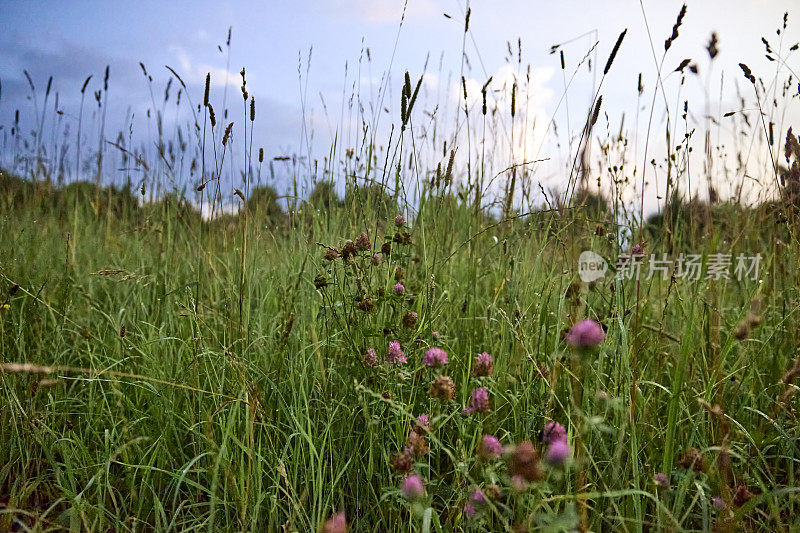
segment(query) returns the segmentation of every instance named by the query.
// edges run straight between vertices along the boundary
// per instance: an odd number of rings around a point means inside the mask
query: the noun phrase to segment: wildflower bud
[[[395,218],[394,220],[394,224],[399,227],[403,226],[406,222],[405,218],[402,214],[398,214]]]
[[[391,459],[390,464],[395,471],[399,473],[407,474],[412,471],[414,458],[413,451],[407,448],[397,454]]]
[[[366,232],[362,232],[356,240],[355,243],[356,247],[360,250],[368,250],[372,247],[368,236]]]
[[[371,260],[372,265],[377,266],[378,266],[382,263],[382,259],[380,255],[374,253],[371,257],[370,262]]]
[[[512,489],[516,492],[520,493],[525,491],[528,487],[528,483],[522,475],[516,474],[518,475],[513,475],[511,479],[511,483]]]
[[[703,471],[705,467],[703,457],[700,451],[694,447],[689,447],[684,453],[679,460],[678,463],[681,467],[688,470],[691,469],[697,472]]]
[[[501,490],[499,486],[495,484],[492,484],[485,487],[483,491],[486,497],[491,500],[498,500],[501,496]]]
[[[463,409],[463,413],[468,415],[476,412],[485,414],[491,410],[491,404],[489,398],[488,390],[484,387],[480,387],[472,392],[469,406]]]
[[[406,448],[412,450],[415,456],[419,456],[427,454],[430,450],[425,441],[424,436],[420,434],[415,431],[411,431],[406,441]]]
[[[410,475],[405,478],[401,488],[401,492],[404,497],[409,500],[413,500],[418,499],[424,496],[424,490],[423,481],[421,477],[417,475]]]
[[[558,440],[551,443],[545,456],[545,460],[552,466],[562,466],[569,457],[570,451],[569,445],[566,440]]]
[[[357,251],[356,245],[352,240],[348,240],[343,247],[341,253],[344,260],[348,260],[355,256]]]
[[[502,447],[499,441],[496,437],[489,435],[485,435],[479,444],[478,449],[478,455],[485,460],[493,460],[499,458],[502,453]]]
[[[363,298],[358,302],[357,307],[360,310],[368,313],[374,311],[375,307],[374,302],[371,298]]]
[[[393,289],[394,294],[398,295],[402,295],[405,291],[405,288],[402,283],[399,282],[394,285],[392,291]]]
[[[339,253],[337,249],[333,247],[327,247],[324,253],[323,259],[327,261],[333,261],[339,257]]]
[[[407,358],[401,348],[399,342],[390,342],[386,357],[386,362],[393,364],[402,364],[407,362]]]
[[[429,415],[425,414],[420,414],[417,418],[416,423],[416,427],[423,431],[427,432],[431,431],[432,427],[430,421]]]
[[[491,355],[485,352],[484,352],[476,356],[472,371],[473,375],[477,377],[481,377],[490,376],[493,372],[493,359]]]
[[[469,501],[465,504],[464,511],[465,515],[470,518],[474,517],[477,511],[483,508],[486,504],[486,499],[483,493],[480,489],[476,489],[470,496]]]
[[[391,244],[388,242],[384,242],[382,246],[381,247],[381,253],[385,255],[390,255],[391,251]]]
[[[665,488],[669,487],[670,482],[668,476],[664,473],[659,472],[654,475],[653,480],[655,484],[658,488]]]
[[[369,367],[375,367],[378,363],[378,359],[376,351],[374,348],[368,348],[365,353],[363,359],[364,364]]]
[[[750,491],[746,485],[740,484],[737,488],[735,493],[733,497],[733,504],[737,507],[741,507],[751,499],[753,498],[754,494]]]
[[[426,351],[423,361],[426,366],[437,368],[435,367],[440,367],[448,362],[447,353],[443,350],[437,347],[433,347]]]
[[[442,375],[436,378],[431,387],[429,393],[431,398],[444,400],[447,401],[451,401],[455,395],[455,385],[453,381],[450,377]]]
[[[477,512],[477,511],[474,505],[471,501],[469,501],[465,503],[464,508],[464,515],[468,518],[473,518]]]
[[[344,511],[336,514],[324,523],[320,533],[347,533],[347,525]]]

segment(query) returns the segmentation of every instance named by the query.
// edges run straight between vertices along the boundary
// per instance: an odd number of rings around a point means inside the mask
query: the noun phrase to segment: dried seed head
[[[594,126],[598,118],[600,109],[602,104],[602,95],[600,95],[595,106],[591,120],[590,125],[590,126]]]
[[[414,452],[406,447],[403,451],[397,454],[391,459],[390,463],[393,469],[398,473],[407,474],[412,471],[414,459]]]
[[[627,32],[627,27],[619,36],[613,48],[605,66],[603,74],[607,75],[618,52],[622,42]],[[563,52],[562,54],[562,70],[563,68]]]
[[[672,29],[672,32],[670,36],[665,42],[665,52],[668,51],[674,41],[678,37],[679,33],[679,29],[682,24],[683,19],[686,13],[687,8],[686,4],[683,4],[676,21]]]
[[[717,56],[719,52],[718,47],[718,37],[716,32],[712,32],[709,42],[706,48],[710,57],[712,60]]]
[[[370,250],[371,246],[370,240],[366,232],[367,231],[363,231],[357,238],[355,242],[356,247],[360,250]]]
[[[531,482],[539,481],[543,478],[543,474],[540,465],[538,453],[530,441],[523,441],[515,447],[509,458],[509,471],[512,476],[519,476],[526,481]]]
[[[230,122],[226,128],[223,136],[222,143],[223,146],[226,146],[231,137],[232,132],[232,128],[234,124],[233,122]]]
[[[455,395],[455,385],[452,379],[447,376],[441,375],[436,378],[431,387],[429,393],[431,398],[439,399],[451,402]]]
[[[356,245],[353,241],[347,240],[343,247],[341,252],[343,259],[348,260],[352,258],[356,255],[357,251]]]
[[[406,449],[411,449],[416,456],[426,455],[430,450],[426,443],[425,439],[423,435],[415,431],[411,431],[406,441],[405,445]]]
[[[337,248],[333,247],[327,247],[324,253],[323,258],[324,260],[329,261],[333,261],[339,257],[339,252]]]
[[[678,462],[681,467],[688,470],[690,469],[696,472],[702,472],[705,468],[704,460],[700,451],[694,447],[690,447],[683,453]]]
[[[209,118],[212,128],[213,129],[216,125],[216,120],[214,110],[212,105],[208,104],[207,106],[209,111]]]
[[[411,329],[415,326],[418,320],[418,316],[416,312],[410,311],[405,314],[402,319],[402,323],[405,328]]]
[[[743,63],[739,63],[739,65],[744,74],[744,75],[751,83],[755,84],[755,78],[751,71],[749,67]]]
[[[751,499],[752,499],[754,495],[745,484],[740,484],[737,488],[735,493],[733,497],[733,502],[736,507],[741,507]]]
[[[371,298],[364,298],[358,303],[357,308],[362,311],[368,313],[374,311],[375,307],[374,302]]]

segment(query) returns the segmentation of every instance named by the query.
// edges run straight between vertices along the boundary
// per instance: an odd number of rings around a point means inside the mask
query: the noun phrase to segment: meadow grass
[[[796,421],[781,378],[796,358],[796,247],[775,247],[772,242],[789,231],[778,225],[764,238],[757,217],[745,218],[738,209],[719,210],[720,225],[737,223],[732,249],[764,251],[763,280],[719,283],[713,309],[708,280],[611,280],[587,285],[576,282],[577,254],[587,248],[609,256],[614,246],[592,216],[543,212],[507,222],[476,219],[473,210],[435,196],[427,201],[408,230],[413,244],[397,244],[373,266],[366,250],[351,260],[324,261],[322,243],[343,249],[342,242],[368,228],[375,247],[396,232],[392,220],[375,219],[356,205],[303,213],[272,227],[251,214],[243,312],[239,317],[239,234],[208,221],[184,220],[174,203],[114,221],[109,233],[104,216],[83,205],[61,213],[29,207],[4,212],[0,229],[9,239],[0,252],[5,291],[13,287],[1,319],[3,361],[50,367],[3,371],[2,447],[3,529],[15,524],[85,530],[281,529],[314,530],[334,511],[345,510],[354,530],[390,530],[443,529],[506,529],[515,524],[578,523],[584,504],[590,529],[709,529],[712,523],[766,530],[795,527]],[[534,439],[550,419],[563,423],[574,437],[576,461],[516,494],[502,462],[485,464],[475,456],[482,435],[496,435],[504,446]],[[430,453],[418,459],[415,467],[427,480],[424,509],[409,507],[398,493],[399,477],[390,466],[419,413],[431,414]],[[608,337],[589,358],[575,359],[563,341],[563,332],[584,316],[607,325]],[[448,351],[447,373],[457,385],[453,402],[432,401],[427,392],[434,372],[421,364],[422,353],[433,344]],[[466,520],[461,509],[471,488],[498,483],[503,493],[478,520]],[[404,368],[363,366],[362,353],[370,345],[382,355],[390,340],[399,340],[410,360]],[[712,508],[711,497],[730,499],[740,484],[758,495],[729,516]],[[478,381],[491,392],[491,413],[467,417],[461,413]],[[470,377],[471,360],[484,350],[495,357],[492,377]],[[755,297],[761,299],[757,325],[741,339],[735,334]],[[677,464],[683,450],[698,448],[705,464],[698,473]],[[721,231],[691,243],[681,239],[688,231],[676,231],[678,249],[715,244]],[[397,267],[403,268],[404,297],[391,297]],[[670,488],[659,489],[651,479],[658,472],[668,473]],[[361,290],[375,301],[371,312],[358,309]],[[402,326],[402,316],[412,310],[420,317],[412,328]],[[719,330],[711,331],[713,313],[720,314]]]

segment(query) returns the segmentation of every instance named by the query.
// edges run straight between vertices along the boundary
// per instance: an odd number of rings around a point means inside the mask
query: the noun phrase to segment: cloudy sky
[[[327,0],[265,1],[121,2],[0,0],[3,15],[0,21],[0,123],[6,133],[18,108],[22,123],[33,129],[49,75],[64,114],[61,120],[75,122],[83,81],[93,74],[86,95],[101,88],[104,68],[110,65],[107,115],[111,132],[125,128],[127,113],[132,113],[137,136],[148,130],[146,108],[160,106],[171,66],[185,80],[195,104],[202,100],[202,84],[207,72],[212,74],[212,100],[221,109],[227,79],[227,97],[233,120],[242,116],[239,70],[246,66],[248,88],[257,101],[258,116],[254,145],[263,146],[268,157],[311,150],[312,157],[327,154],[333,135],[356,137],[359,121],[343,110],[353,92],[359,93],[365,114],[382,135],[398,120],[402,75],[407,69],[414,80],[425,70],[422,110],[450,109],[451,128],[457,127],[456,109],[462,72],[472,98],[478,99],[481,85],[493,75],[491,90],[499,109],[508,109],[507,87],[531,68],[527,110],[528,126],[505,126],[503,135],[529,133],[524,149],[560,162],[541,173],[541,179],[560,182],[569,134],[578,135],[597,85],[598,67],[589,72],[585,61],[562,100],[566,84],[588,50],[594,50],[588,59],[603,65],[619,33],[627,27],[628,33],[601,91],[610,129],[618,130],[624,113],[626,131],[637,138],[636,157],[643,157],[643,138],[656,79],[656,64],[682,3],[670,0],[546,1],[472,0],[470,32],[464,37],[465,0],[408,0],[401,29],[404,0]],[[736,84],[751,97],[737,64],[744,61],[769,85],[777,70],[800,72],[799,53],[787,55],[787,49],[800,38],[799,21],[790,7],[789,27],[782,37],[775,33],[790,2],[773,0],[690,1],[680,35],[664,61],[664,93],[658,94],[653,129],[663,138],[666,98],[673,120],[686,98],[692,102],[692,115],[701,124],[706,93],[711,95],[713,116],[740,108]],[[687,75],[682,88],[680,74],[667,75],[686,57],[698,65],[700,76]],[[762,35],[787,59],[787,65],[766,61]],[[711,67],[705,47],[712,31],[718,33],[720,54]],[[545,124],[553,117],[564,135],[559,148]],[[563,43],[567,70],[562,74],[559,55],[550,53],[552,44]],[[796,100],[787,110],[783,122],[800,117]],[[165,120],[188,120],[188,111],[182,116],[165,108]],[[641,73],[646,91],[637,105],[637,77]],[[138,64],[142,61],[153,78],[153,94]],[[23,72],[26,68],[37,90],[34,100]],[[231,26],[230,66],[225,42]],[[522,48],[522,61],[518,62],[518,38]],[[462,63],[462,45],[468,61]],[[514,56],[509,62],[509,42]]]

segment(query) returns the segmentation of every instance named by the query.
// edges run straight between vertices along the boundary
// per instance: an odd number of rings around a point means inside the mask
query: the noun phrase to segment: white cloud
[[[349,14],[355,12],[366,21],[372,23],[400,22],[405,0],[351,0],[350,6],[341,6],[347,2],[337,2],[337,11],[345,12]],[[437,14],[438,10],[431,0],[408,0],[405,12],[406,19],[428,17]]]
[[[490,113],[494,108],[501,118],[500,122],[502,126],[495,134],[501,136],[509,152],[513,148],[514,158],[518,164],[524,159],[532,159],[538,156],[548,130],[549,115],[547,109],[548,103],[552,100],[554,92],[548,85],[554,73],[554,68],[548,67],[518,71],[513,64],[506,64],[497,69],[492,75],[492,80],[487,89],[487,107]],[[468,104],[470,108],[479,111],[482,105],[482,97],[481,90],[486,80],[466,78]],[[459,84],[451,88],[451,97],[463,107],[463,86]],[[513,136],[514,142],[512,147],[511,121],[512,89],[516,82],[516,89],[514,101],[515,113],[513,125]]]
[[[210,73],[213,86],[224,86],[225,84],[237,87],[241,85],[241,75],[237,72],[227,71],[225,68],[212,66],[206,63],[196,63],[192,61],[185,49],[179,46],[171,46],[169,50],[176,58],[180,67],[178,73],[186,84],[204,84],[206,75]],[[253,76],[248,73],[247,75],[249,87]]]

